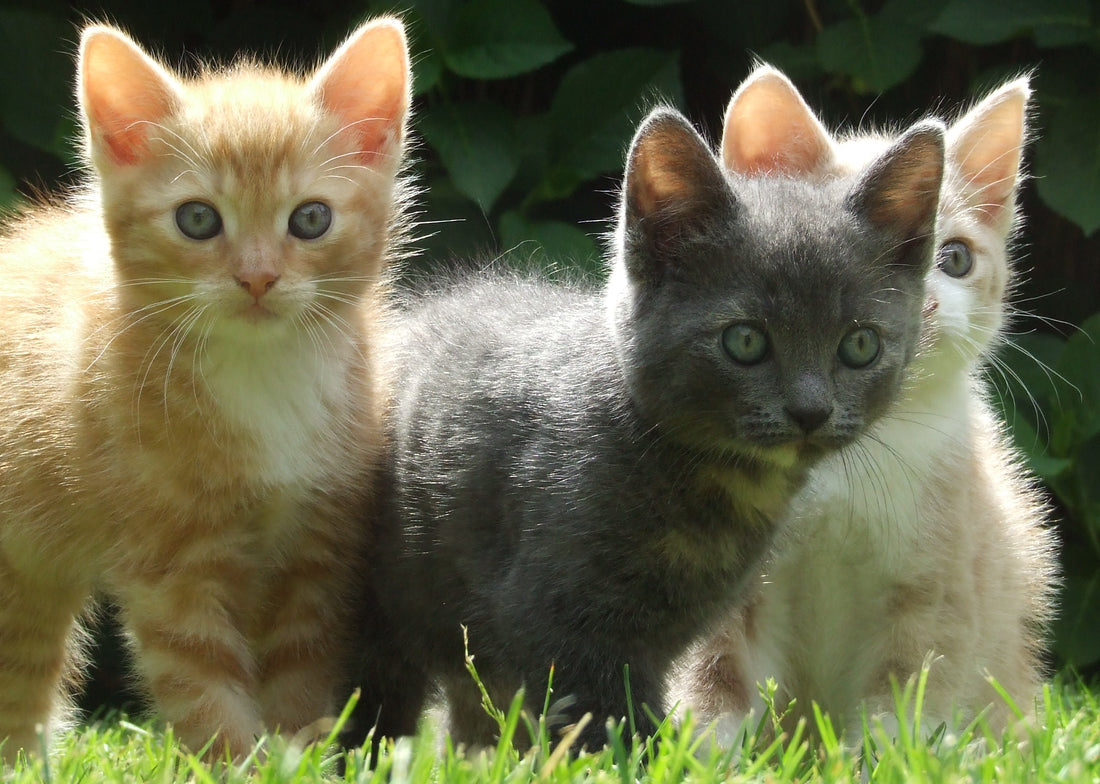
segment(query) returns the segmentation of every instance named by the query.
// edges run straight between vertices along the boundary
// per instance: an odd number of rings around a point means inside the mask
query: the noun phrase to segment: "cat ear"
[[[642,123],[631,144],[624,177],[622,217],[628,268],[633,275],[649,279],[659,275],[664,267],[676,263],[678,252],[684,242],[724,210],[728,213],[732,209],[733,197],[718,163],[706,142],[679,112],[666,108],[655,109]]]
[[[93,25],[83,31],[80,44],[78,97],[85,121],[92,160],[103,160],[103,154],[116,165],[130,165],[141,160],[147,149],[147,141],[150,128],[175,111],[180,101],[178,83],[172,76],[123,33],[109,26]]]
[[[961,178],[961,191],[968,207],[973,208],[983,222],[993,224],[1012,219],[1016,191],[1020,176],[1022,151],[1026,140],[1026,115],[1030,90],[1027,77],[1023,77],[1006,84],[988,96],[950,127],[947,136],[947,154],[951,172]]]
[[[795,87],[785,75],[768,65],[760,65],[746,78],[732,98],[726,111],[721,148],[722,163],[730,171],[749,176],[776,174],[794,176],[809,174],[829,164],[833,156],[831,137]]]
[[[931,254],[925,253],[933,238],[944,167],[944,125],[937,120],[925,120],[915,124],[869,167],[854,190],[849,194],[849,206],[873,224],[897,235],[900,241],[911,247],[912,252],[902,254],[901,258],[912,259],[922,272],[930,262]]]
[[[383,18],[361,25],[319,69],[313,79],[312,86],[321,105],[340,119],[343,124],[342,131],[350,137],[367,164],[376,167],[386,163],[395,170],[400,160],[410,99],[410,69],[407,45],[403,25],[396,18]]]

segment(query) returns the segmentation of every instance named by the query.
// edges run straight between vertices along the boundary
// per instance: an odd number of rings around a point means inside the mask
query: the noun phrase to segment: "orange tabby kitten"
[[[403,28],[395,19],[365,23],[307,80],[247,62],[186,80],[171,74],[115,28],[91,25],[81,36],[78,89],[87,158],[95,170],[87,186],[63,204],[34,207],[10,223],[0,246],[0,577],[0,735],[5,759],[36,746],[36,723],[55,729],[67,709],[61,682],[79,616],[95,589],[116,599],[134,645],[138,669],[162,716],[194,750],[220,733],[212,752],[243,756],[263,729],[293,731],[332,711],[349,596],[359,573],[362,531],[353,521],[381,448],[371,342],[380,292],[379,279],[399,231],[403,193],[399,172],[409,100],[409,68]]]
[[[764,710],[757,684],[775,678],[777,711],[796,699],[790,718],[811,717],[813,701],[831,714],[852,741],[861,738],[861,710],[878,717],[889,730],[897,729],[891,676],[904,683],[932,657],[923,707],[925,728],[986,712],[993,728],[1003,727],[1010,711],[986,678],[991,674],[1024,712],[1032,708],[1043,677],[1041,657],[1045,627],[1052,615],[1056,567],[1053,532],[1046,526],[1047,510],[1032,480],[1024,473],[987,401],[982,371],[1002,338],[1012,271],[1007,248],[1017,221],[1016,197],[1026,133],[1027,79],[1019,79],[1002,86],[949,127],[945,174],[937,222],[938,264],[928,275],[924,346],[911,367],[912,380],[893,410],[856,444],[819,465],[790,509],[787,540],[779,544],[749,603],[733,612],[717,634],[687,657],[672,689],[701,722],[715,721],[718,741],[735,743],[745,714]],[[798,177],[825,178],[861,170],[891,141],[887,136],[860,134],[832,139],[786,77],[763,65],[741,87],[728,108],[722,154],[726,167],[742,173],[780,169]]]

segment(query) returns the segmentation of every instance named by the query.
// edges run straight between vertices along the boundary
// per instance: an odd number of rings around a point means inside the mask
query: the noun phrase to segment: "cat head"
[[[931,379],[946,372],[970,372],[980,360],[990,355],[998,342],[1005,318],[1005,297],[1012,281],[1007,249],[1017,222],[1016,195],[1022,177],[1021,158],[1026,139],[1027,106],[1030,92],[1026,77],[1002,85],[949,127],[946,137],[944,178],[937,220],[937,263],[927,278],[926,339],[913,374],[914,380]],[[762,64],[739,87],[727,109],[721,159],[728,170],[749,176],[768,165],[816,182],[833,177],[851,177],[872,163],[897,138],[897,134],[857,132],[841,138],[830,135],[790,81],[776,69]]]
[[[78,97],[84,126],[86,155],[95,168],[96,182],[124,306],[157,322],[203,331],[204,336],[247,341],[284,334],[292,326],[335,327],[379,275],[391,244],[409,101],[409,64],[403,27],[393,18],[363,24],[307,79],[245,61],[186,80],[163,67],[120,31],[98,24],[83,30],[79,58]]]
[[[1010,244],[1019,221],[1016,196],[1022,179],[1022,156],[1027,136],[1027,113],[1030,91],[1027,78],[1019,78],[994,91],[949,127],[947,137],[947,165],[937,232],[941,242],[937,267],[929,283],[929,306],[932,310],[931,350],[944,354],[944,360],[969,367],[991,355],[1002,338],[1006,317],[1006,300],[1012,285],[1012,269],[1009,256]]]
[[[616,239],[616,255],[609,287],[609,314],[632,400],[644,416],[671,437],[705,448],[785,464],[848,444],[886,409],[898,392],[906,366],[918,346],[925,276],[932,263],[932,233],[943,166],[943,126],[933,121],[917,125],[856,176],[811,182],[772,162],[746,178],[728,173],[689,123],[675,111],[658,108],[639,127],[629,151]]]

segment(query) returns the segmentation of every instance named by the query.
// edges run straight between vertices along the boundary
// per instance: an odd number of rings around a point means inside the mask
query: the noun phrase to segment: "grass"
[[[23,760],[0,773],[0,782],[23,784],[96,784],[100,782],[266,784],[326,782],[359,782],[377,784],[714,784],[809,782],[1094,782],[1100,780],[1100,696],[1076,681],[1058,681],[1044,689],[1037,726],[1011,740],[992,737],[978,722],[955,735],[940,728],[901,730],[897,739],[887,739],[880,726],[868,726],[855,749],[837,740],[828,717],[815,712],[815,742],[803,723],[787,736],[769,743],[747,740],[745,749],[727,750],[706,747],[689,731],[662,726],[657,742],[628,743],[629,729],[610,727],[611,746],[598,754],[569,754],[569,738],[550,740],[541,725],[531,723],[520,710],[520,699],[496,714],[501,726],[501,741],[495,749],[467,751],[440,741],[428,722],[418,736],[384,746],[372,771],[362,749],[341,755],[329,746],[340,720],[333,723],[324,741],[314,744],[274,737],[260,739],[255,757],[237,766],[226,764],[211,767],[180,748],[170,731],[116,717],[76,729],[60,738],[46,759]],[[900,692],[898,705],[919,708],[920,682]],[[515,739],[535,741],[525,752],[516,751]]]

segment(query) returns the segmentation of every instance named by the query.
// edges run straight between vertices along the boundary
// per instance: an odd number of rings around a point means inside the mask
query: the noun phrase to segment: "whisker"
[[[179,351],[189,332],[206,311],[208,305],[200,305],[192,310],[189,316],[178,321],[173,329],[173,337],[169,357],[164,376],[164,391],[163,398],[165,423],[170,424],[169,408],[171,377]]]
[[[126,332],[151,318],[157,317],[175,306],[193,299],[195,295],[189,294],[176,297],[150,304],[130,313],[124,314],[99,326],[85,337],[86,342],[92,338],[102,330],[110,328],[118,322],[130,321],[124,327],[113,334],[83,371],[88,372],[102,358],[117,339]],[[132,318],[140,314],[139,318]]]
[[[192,305],[179,317],[170,323],[149,346],[139,365],[139,372],[144,368],[140,381],[136,382],[132,395],[132,408],[136,430],[140,444],[141,434],[141,399],[147,386],[149,376],[157,357],[163,349],[175,335],[180,321],[189,319],[191,315],[201,305]],[[165,387],[163,392],[167,395],[167,388]]]

